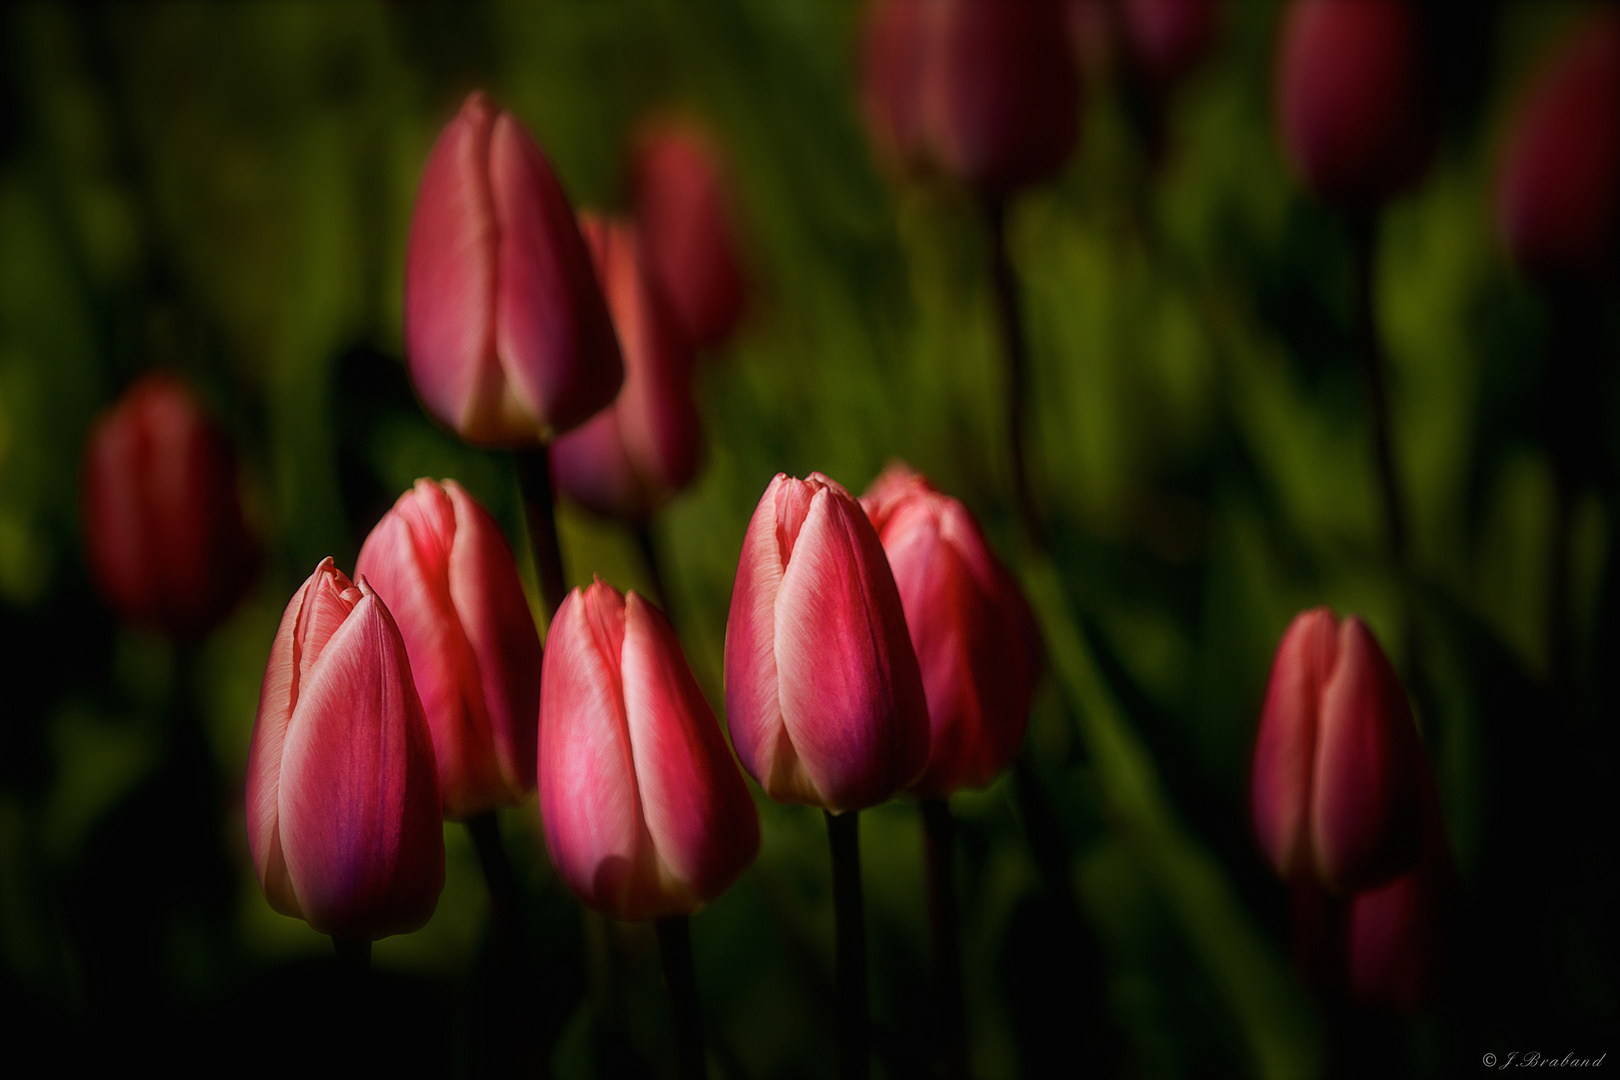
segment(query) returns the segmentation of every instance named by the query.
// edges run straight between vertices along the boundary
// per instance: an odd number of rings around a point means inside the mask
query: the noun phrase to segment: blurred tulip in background
[[[674,632],[657,609],[632,591],[626,596],[598,579],[587,590],[574,589],[560,608],[548,636],[542,685],[538,763],[541,807],[547,846],[559,874],[585,903],[624,920],[686,915],[721,894],[754,859],[761,838],[755,808],[710,708],[695,681]]]
[[[1421,791],[1427,769],[1404,688],[1367,625],[1354,615],[1341,622],[1326,608],[1317,608],[1298,615],[1285,634],[1275,656],[1255,749],[1252,786],[1254,824],[1262,848],[1278,875],[1289,881],[1314,879],[1329,892],[1340,895],[1382,885],[1413,867],[1419,855],[1421,836]]]
[[[1040,642],[1033,615],[1017,584],[991,550],[976,521],[962,503],[937,491],[928,480],[897,461],[875,480],[861,500],[889,557],[923,680],[931,724],[928,767],[912,789],[923,798],[941,798],[960,788],[982,788],[1011,762],[1023,740],[1034,686],[1040,671]]]
[[[520,801],[533,789],[541,648],[513,555],[494,518],[455,481],[420,480],[402,496],[367,537],[355,570],[389,607],[404,641],[433,739],[445,816],[458,821]]]
[[[747,528],[733,589],[725,645],[725,693],[730,734],[742,763],[774,800],[819,806],[833,812],[864,809],[882,803],[917,781],[928,759],[929,722],[923,686],[895,580],[881,542],[861,506],[841,485],[815,472],[805,481],[779,474],[769,484]]]
[[[246,787],[248,839],[259,880],[272,907],[340,940],[371,940],[420,928],[433,913],[446,876],[440,794],[430,732],[413,680],[405,645],[391,614],[363,577],[357,587],[327,558],[289,602],[270,651],[252,737]]]
[[[693,353],[670,308],[648,274],[648,248],[641,230],[629,222],[604,220],[585,215],[581,223],[619,335],[625,362],[625,382],[614,403],[576,430],[560,437],[552,447],[552,470],[559,490],[594,512],[631,523],[643,523],[695,477],[701,460],[700,421],[692,391]]]
[[[522,124],[475,91],[437,140],[424,168],[412,218],[405,273],[405,343],[412,379],[427,411],[473,444],[531,445],[577,426],[611,402],[622,380],[622,366],[612,324],[567,198],[543,152]]]
[[[91,427],[83,460],[81,497],[85,547],[92,571],[106,601],[122,618],[184,639],[206,633],[229,612],[253,581],[260,563],[261,547],[244,521],[234,458],[227,436],[185,384],[169,374],[153,374],[141,379]]]

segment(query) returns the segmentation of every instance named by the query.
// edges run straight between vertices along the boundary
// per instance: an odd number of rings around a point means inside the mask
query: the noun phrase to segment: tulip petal
[[[677,885],[680,894],[664,898],[668,909],[654,914],[682,914],[722,893],[753,860],[759,845],[757,814],[708,705],[691,674],[674,633],[657,610],[632,591],[627,598],[622,673],[629,733],[644,818],[667,883]]]
[[[1317,608],[1299,615],[1285,633],[1274,660],[1257,739],[1251,788],[1255,828],[1263,850],[1279,874],[1287,879],[1299,871],[1310,850],[1309,821],[1313,772],[1316,768],[1318,715],[1322,691],[1336,662],[1339,645],[1338,623],[1327,608]]]
[[[251,739],[246,780],[246,812],[249,846],[260,882],[273,909],[285,915],[302,917],[289,877],[279,835],[279,793],[285,736],[296,695],[298,672],[296,632],[305,601],[314,578],[304,583],[287,606],[271,648],[262,685],[260,700]],[[316,575],[329,566],[332,560],[324,560]]]
[[[286,734],[279,795],[280,832],[287,865],[299,907],[312,927],[335,937],[369,939],[417,929],[431,916],[444,881],[444,852],[437,778],[428,728],[412,679],[403,640],[384,606],[368,592],[328,643],[296,703]]]

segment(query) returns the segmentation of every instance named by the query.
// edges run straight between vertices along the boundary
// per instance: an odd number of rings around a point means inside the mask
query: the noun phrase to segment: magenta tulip
[[[82,471],[82,517],[86,550],[93,576],[108,604],[123,618],[183,638],[194,638],[213,628],[230,611],[255,578],[261,548],[244,522],[233,456],[225,432],[207,415],[190,389],[172,375],[154,373],[135,383],[118,403],[95,421],[89,435]]]
[[[1132,67],[1145,86],[1158,95],[1164,95],[1180,82],[1201,62],[1213,43],[1216,26],[1215,0],[1124,0],[1120,10],[1122,39]]]
[[[574,589],[563,603],[548,634],[542,684],[538,764],[541,807],[548,849],[559,874],[585,903],[622,919],[648,919],[687,914],[721,894],[754,859],[760,841],[755,809],[710,708],[693,678],[674,632],[658,610],[632,591],[626,597],[599,579],[587,590]]]
[[[645,249],[633,225],[604,221],[586,216],[581,221],[624,348],[626,379],[615,403],[578,429],[560,438],[552,448],[552,472],[559,489],[593,512],[632,523],[644,523],[696,476],[700,461],[700,421],[691,388],[693,357],[689,344],[645,271]]]
[[[464,821],[484,812],[520,803],[535,784],[534,761],[541,658],[540,643],[511,550],[493,517],[454,481],[436,482],[423,479],[401,497],[368,536],[355,567],[391,611],[404,641],[431,732],[446,818]]]
[[[896,584],[881,543],[860,504],[835,482],[817,472],[803,481],[779,473],[768,487],[747,529],[732,597],[725,646],[725,686],[729,729],[741,762],[774,800],[814,805],[833,812],[865,809],[885,801],[917,780],[928,760],[929,720],[922,682]]]
[[[470,442],[493,445],[530,445],[576,427],[613,400],[623,375],[612,325],[567,199],[542,151],[519,122],[475,91],[439,137],[425,165],[413,215],[405,271],[405,339],[411,374],[426,410]]]
[[[1532,89],[1518,117],[1497,183],[1497,225],[1514,259],[1529,272],[1552,276],[1581,275],[1600,270],[1613,254],[1620,223],[1620,41],[1620,17],[1606,10],[1588,20],[1555,56]]]
[[[248,839],[258,876],[271,906],[280,913],[305,919],[314,929],[340,939],[369,940],[417,929],[431,917],[445,878],[440,796],[432,742],[401,636],[390,613],[363,577],[357,588],[327,558],[297,592],[285,612],[270,652],[252,737],[246,788]]]
[[[868,133],[881,160],[900,173],[921,172],[931,163],[930,135],[925,124],[924,95],[928,57],[932,49],[926,37],[932,28],[926,12],[931,0],[874,0],[868,8],[861,69],[861,104]]]
[[[1351,902],[1347,932],[1347,972],[1350,994],[1357,1002],[1401,1014],[1414,1014],[1431,999],[1439,976],[1445,909],[1453,873],[1449,849],[1432,783],[1425,783],[1423,799],[1423,848],[1417,868],[1385,885],[1359,894]]]
[[[641,238],[644,265],[692,347],[706,350],[722,344],[743,315],[746,291],[731,194],[718,146],[698,127],[688,122],[668,120],[648,125],[637,140],[632,169],[636,225]]]
[[[1343,894],[1380,886],[1415,865],[1421,834],[1420,786],[1427,769],[1404,689],[1374,637],[1361,620],[1353,616],[1341,623],[1324,607],[1298,615],[1279,644],[1261,719],[1255,752],[1252,788],[1254,821],[1261,847],[1280,876],[1289,880],[1316,880],[1331,893]]]
[[[996,558],[969,511],[902,463],[892,464],[861,499],[889,558],[923,680],[931,725],[928,765],[912,789],[923,798],[944,798],[957,789],[983,787],[1010,763],[1022,742],[1040,664],[1040,644],[1032,613],[1016,582]]]
[[[1433,137],[1422,81],[1419,20],[1407,0],[1296,0],[1287,13],[1280,43],[1276,81],[1277,108],[1282,139],[1291,163],[1313,193],[1326,201],[1359,208],[1375,206],[1420,180],[1431,156]]]

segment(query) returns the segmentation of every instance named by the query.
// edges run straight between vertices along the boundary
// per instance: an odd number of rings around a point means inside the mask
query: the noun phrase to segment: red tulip
[[[1432,996],[1438,976],[1444,923],[1444,910],[1453,870],[1433,784],[1425,782],[1423,796],[1423,849],[1417,868],[1382,887],[1356,895],[1351,903],[1347,936],[1349,992],[1356,1001],[1402,1014],[1416,1013]]]
[[[369,582],[397,620],[432,735],[445,816],[458,821],[520,802],[535,785],[534,763],[541,655],[540,643],[511,551],[494,518],[453,480],[440,484],[423,479],[403,495],[366,538],[355,572]]]
[[[691,348],[644,271],[646,248],[633,225],[607,222],[584,216],[581,223],[623,344],[626,367],[625,383],[615,403],[580,428],[558,439],[552,450],[552,471],[558,487],[577,502],[598,513],[630,522],[644,522],[695,477],[700,461],[700,421],[691,390],[693,359]]]
[[[1620,17],[1607,11],[1592,16],[1556,55],[1535,84],[1518,117],[1498,179],[1496,221],[1514,260],[1533,273],[1555,275],[1580,274],[1599,269],[1613,253],[1620,217]]]
[[[1214,0],[1124,0],[1121,11],[1123,40],[1133,67],[1147,86],[1161,96],[1190,73],[1207,54],[1214,38],[1216,10]]]
[[[370,940],[417,929],[432,915],[445,878],[440,796],[431,738],[400,633],[386,607],[363,577],[357,589],[327,558],[296,593],[285,612],[270,653],[251,742],[246,795],[249,846],[270,906],[280,913],[303,918],[315,929],[338,938]]]
[[[1404,689],[1372,634],[1356,616],[1339,623],[1326,607],[1298,615],[1281,641],[1271,675],[1256,745],[1252,789],[1254,820],[1261,846],[1279,874],[1289,880],[1314,876],[1330,893],[1342,894],[1379,886],[1412,867],[1418,856],[1421,832],[1419,788],[1427,769]]]
[[[412,378],[427,411],[472,443],[526,445],[576,427],[613,400],[623,376],[617,342],[570,205],[543,153],[520,123],[475,91],[440,136],[426,162],[413,214],[405,271],[405,340]]]
[[[958,789],[984,787],[1012,760],[1022,742],[1039,667],[1040,643],[1033,616],[1016,582],[995,557],[968,510],[900,462],[882,473],[861,500],[888,554],[924,683],[931,724],[928,766],[912,789],[923,798],[944,797]]]
[[[733,207],[720,151],[700,129],[688,123],[665,121],[646,128],[637,143],[632,170],[636,222],[642,241],[647,271],[668,302],[673,315],[693,348],[706,349],[718,346],[732,333],[744,310],[745,284],[733,215]]]
[[[729,727],[739,759],[772,798],[840,812],[874,807],[915,782],[928,760],[929,720],[922,682],[898,592],[883,547],[861,506],[837,483],[818,473],[803,481],[778,474],[767,489],[748,526],[733,592],[725,646],[725,687]]]
[[[1297,0],[1288,11],[1279,48],[1276,90],[1281,137],[1294,167],[1317,197],[1355,207],[1374,206],[1417,182],[1426,168],[1433,148],[1423,92],[1418,17],[1407,0]]]
[[[868,24],[863,72],[863,105],[881,153],[907,166],[928,158],[975,188],[998,195],[1051,178],[1066,164],[1077,140],[1080,87],[1063,5],[1053,0],[876,0]]]
[[[92,572],[107,602],[124,618],[181,637],[196,637],[213,628],[230,610],[251,583],[259,566],[260,548],[243,521],[233,457],[227,437],[185,385],[171,375],[157,374],[143,378],[92,425],[83,465],[81,498],[85,543]]]
[[[540,801],[548,849],[558,872],[585,903],[622,919],[644,919],[689,913],[722,893],[755,858],[760,840],[756,811],[709,706],[695,682],[673,631],[659,611],[632,591],[626,598],[598,578],[588,590],[574,589],[560,607],[547,639],[542,686],[539,757]]]

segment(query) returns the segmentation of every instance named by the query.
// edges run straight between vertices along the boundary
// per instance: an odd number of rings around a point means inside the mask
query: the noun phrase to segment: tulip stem
[[[669,992],[676,1043],[679,1080],[703,1080],[707,1075],[702,1018],[690,939],[689,918],[683,914],[657,919],[656,925],[666,984]]]
[[[568,593],[555,515],[555,500],[549,465],[549,446],[543,443],[535,447],[521,448],[513,451],[541,596],[548,620],[553,617]]]
[[[1392,428],[1386,378],[1386,364],[1376,318],[1375,272],[1378,219],[1376,210],[1354,214],[1350,221],[1354,280],[1353,287],[1352,332],[1363,373],[1374,430],[1375,457],[1390,552],[1398,568],[1404,568],[1407,555],[1407,526],[1392,444]]]
[[[954,877],[955,825],[946,799],[925,799],[920,802],[926,838],[931,948],[933,964],[936,1060],[938,1074],[948,1080],[959,1080],[968,1076],[966,1026],[958,911]]]
[[[869,1028],[866,943],[858,845],[858,813],[853,811],[837,814],[825,812],[830,843],[835,911],[836,949],[836,979],[839,1019],[838,1077],[842,1080],[866,1080],[869,1074],[870,1033]]]
[[[372,941],[366,940],[333,937],[332,941],[340,965],[346,970],[362,973],[369,972],[371,967]]]
[[[985,199],[984,208],[990,243],[991,271],[998,322],[1002,341],[1006,383],[1006,428],[1018,511],[1028,539],[1037,549],[1045,550],[1044,536],[1032,494],[1026,463],[1025,448],[1028,413],[1029,360],[1017,279],[1011,260],[1006,237],[1006,201],[999,196]]]
[[[544,1076],[543,1060],[536,1053],[528,1022],[538,1014],[530,995],[526,976],[530,965],[530,952],[523,922],[521,899],[515,876],[501,840],[498,821],[492,810],[468,819],[465,825],[474,843],[489,892],[495,941],[518,1022],[514,1025],[520,1062],[527,1077]]]
[[[1028,758],[1028,749],[1015,759],[1015,797],[1028,843],[1042,881],[1066,921],[1078,932],[1081,922],[1078,903],[1070,876],[1068,844],[1059,821]]]
[[[652,586],[657,595],[658,602],[666,619],[673,628],[676,624],[671,596],[664,576],[656,538],[651,523],[641,523],[634,528],[637,544]]]

